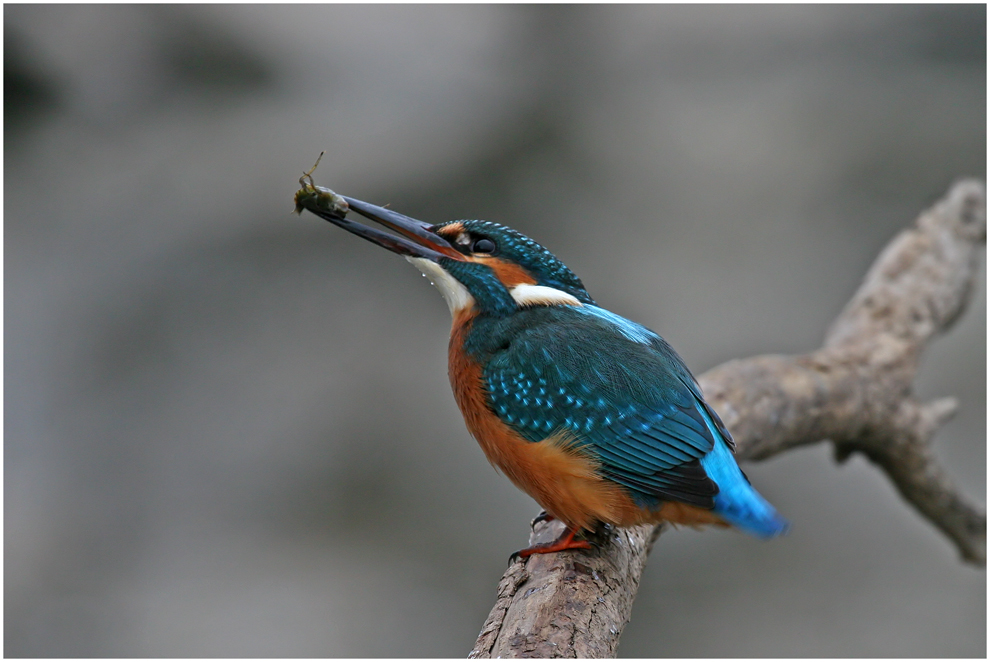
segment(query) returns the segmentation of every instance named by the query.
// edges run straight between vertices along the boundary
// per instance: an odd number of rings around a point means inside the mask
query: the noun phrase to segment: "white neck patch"
[[[469,309],[475,305],[475,299],[464,286],[435,262],[425,258],[407,256],[406,259],[423,273],[441,293],[449,308],[452,316],[465,309]]]
[[[469,290],[438,264],[430,259],[407,256],[406,259],[423,273],[440,292],[454,317],[459,312],[473,308],[476,302]],[[510,289],[510,293],[515,302],[522,307],[559,305],[582,306],[581,302],[571,294],[551,287],[527,284],[519,284]]]
[[[521,306],[538,306],[563,305],[582,306],[581,302],[571,294],[551,287],[527,284],[520,284],[513,287],[510,291],[511,297]]]

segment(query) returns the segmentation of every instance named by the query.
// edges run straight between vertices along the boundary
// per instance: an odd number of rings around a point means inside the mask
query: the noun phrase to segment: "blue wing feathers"
[[[464,346],[481,363],[490,406],[502,420],[528,441],[541,441],[556,432],[571,432],[576,443],[599,459],[603,475],[624,486],[640,506],[654,508],[671,499],[714,510],[731,523],[758,535],[767,536],[782,532],[787,525],[749,484],[731,456],[732,440],[719,417],[704,400],[700,389],[681,359],[662,338],[646,328],[597,307],[588,305],[579,308],[562,306],[530,308],[505,318],[476,318]]]

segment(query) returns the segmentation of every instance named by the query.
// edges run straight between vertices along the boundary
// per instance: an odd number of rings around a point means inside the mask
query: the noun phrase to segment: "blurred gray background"
[[[449,315],[438,293],[404,261],[308,215],[290,215],[297,178],[327,148],[315,182],[429,221],[478,217],[508,223],[547,245],[580,275],[600,304],[663,333],[698,374],[732,357],[813,350],[882,246],[961,176],[986,177],[986,15],[984,6],[8,6],[4,7],[5,123],[5,653],[9,656],[465,656],[476,639],[510,552],[524,545],[537,505],[492,470],[466,432],[448,388],[445,359]],[[946,539],[901,501],[886,479],[861,457],[839,467],[824,444],[746,468],[755,485],[794,523],[791,536],[767,544],[730,531],[677,531],[660,539],[619,651],[623,656],[986,656],[986,573],[962,564]],[[986,502],[986,290],[981,283],[971,310],[927,355],[917,387],[924,397],[957,396],[961,412],[937,437],[936,452],[967,495]]]

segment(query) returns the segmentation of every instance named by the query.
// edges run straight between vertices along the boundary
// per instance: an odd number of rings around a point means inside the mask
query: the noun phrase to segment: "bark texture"
[[[799,356],[768,355],[731,361],[706,372],[699,380],[709,402],[717,410],[736,441],[739,460],[761,460],[799,446],[831,440],[839,462],[860,451],[885,472],[905,499],[955,544],[964,562],[986,564],[986,509],[961,495],[939,464],[930,446],[936,429],[954,414],[958,402],[949,397],[921,403],[913,393],[913,384],[923,350],[936,335],[948,329],[962,315],[971,298],[986,239],[985,186],[974,180],[955,183],[946,196],[887,244],[867,274],[861,286],[827,332],[822,348]],[[663,526],[611,530],[600,549],[533,556],[512,562],[499,585],[497,600],[469,657],[613,657],[632,606],[646,559]],[[535,526],[530,543],[550,541],[560,534],[563,525],[552,521]]]

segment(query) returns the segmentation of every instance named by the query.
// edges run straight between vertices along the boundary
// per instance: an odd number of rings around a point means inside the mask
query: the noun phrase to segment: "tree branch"
[[[767,355],[731,361],[706,372],[699,380],[709,402],[717,410],[736,441],[738,459],[761,460],[799,446],[831,440],[839,462],[860,451],[888,475],[905,500],[950,538],[966,563],[986,564],[986,510],[961,495],[937,462],[930,445],[936,429],[953,415],[958,405],[952,397],[922,403],[913,394],[913,383],[924,346],[960,318],[971,298],[986,235],[985,187],[979,182],[967,180],[955,184],[947,195],[889,243],[867,274],[861,286],[827,332],[823,348],[800,356]],[[497,601],[469,657],[613,657],[629,615],[646,559],[663,526],[609,530],[607,542],[600,549],[534,556],[511,563],[499,586]],[[563,530],[559,521],[537,525],[529,543],[551,541]]]

